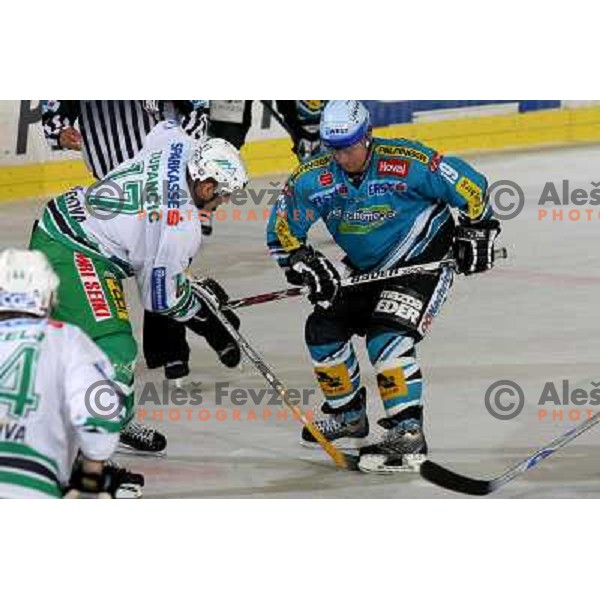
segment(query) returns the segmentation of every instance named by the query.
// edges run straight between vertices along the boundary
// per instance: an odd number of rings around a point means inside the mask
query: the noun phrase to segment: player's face
[[[205,181],[196,182],[195,187],[195,193],[198,199],[202,209],[209,211],[214,211],[222,204],[228,202],[230,198],[230,194],[218,194],[218,185],[216,181],[210,179]]]
[[[345,172],[352,174],[362,172],[366,163],[368,156],[368,147],[365,139],[350,147],[342,149],[333,149],[333,155],[335,160]]]

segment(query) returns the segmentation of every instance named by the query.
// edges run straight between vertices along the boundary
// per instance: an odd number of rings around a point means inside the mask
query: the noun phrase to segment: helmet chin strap
[[[369,164],[372,156],[372,136],[370,130],[366,138],[365,145],[365,146],[368,151],[363,167],[362,172],[364,172]]]

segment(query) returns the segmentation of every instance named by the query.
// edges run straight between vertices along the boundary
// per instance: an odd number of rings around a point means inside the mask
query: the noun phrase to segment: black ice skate
[[[342,449],[356,449],[364,443],[369,433],[369,427],[366,409],[366,389],[363,387],[357,392],[352,401],[341,409],[333,409],[326,401],[322,407],[322,411],[330,418],[314,421],[314,425],[323,433],[324,437],[336,447]],[[305,426],[302,431],[301,444],[308,447],[318,447],[318,443]]]
[[[132,420],[120,433],[120,444],[117,452],[135,454],[161,456],[166,453],[165,450],[167,445],[167,441],[165,436],[155,429],[143,425]]]
[[[183,379],[188,376],[190,372],[189,363],[182,361],[173,361],[165,364],[164,369],[165,378],[176,386],[181,387],[183,383]]]
[[[418,472],[421,463],[425,461],[427,453],[427,446],[420,420],[415,418],[405,418],[401,420],[396,417],[379,419],[378,423],[386,430],[383,438],[379,443],[367,446],[361,447],[358,467],[360,471],[368,473],[383,473]]]
[[[109,473],[111,481],[112,492],[114,495],[115,499],[137,499],[142,497],[142,489],[146,483],[143,474],[132,472],[127,469],[122,467],[116,462],[110,460],[106,462],[105,470]]]

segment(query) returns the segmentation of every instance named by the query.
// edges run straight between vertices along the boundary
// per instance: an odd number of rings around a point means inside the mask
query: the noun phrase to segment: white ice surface
[[[599,219],[575,222],[538,221],[538,200],[545,181],[570,179],[572,186],[591,190],[591,181],[600,181],[600,147],[588,147],[481,156],[471,160],[492,180],[513,179],[526,191],[526,206],[518,218],[504,223],[501,244],[515,247],[515,256],[489,274],[458,280],[430,336],[420,346],[420,357],[425,378],[426,429],[432,458],[466,474],[483,476],[498,473],[572,425],[565,415],[564,421],[538,420],[538,401],[544,382],[566,379],[590,389],[590,380],[600,381],[600,326],[597,295],[600,289],[600,259],[598,252]],[[233,404],[223,402],[229,418],[223,422],[215,419],[156,423],[169,437],[167,458],[125,458],[122,462],[145,473],[147,497],[298,497],[457,497],[422,480],[417,476],[379,476],[337,471],[326,455],[299,446],[299,423],[259,417],[265,406],[257,407],[258,421],[243,421],[251,406],[241,407],[242,421],[232,421]],[[265,250],[262,204],[255,220],[233,221],[230,207],[228,220],[215,223],[215,231],[194,263],[196,269],[219,279],[234,298],[286,287],[285,281]],[[303,342],[303,320],[309,313],[308,303],[300,298],[240,310],[244,332],[289,388],[313,388],[312,371]],[[502,497],[600,497],[599,430],[592,430],[496,495]],[[263,388],[263,379],[248,363],[243,371],[222,368],[204,342],[189,335],[193,353],[191,381],[202,382],[202,408],[215,412],[214,383],[230,381],[231,387]],[[521,415],[510,421],[494,420],[486,410],[483,400],[486,388],[498,379],[515,379],[524,389],[527,402]],[[26,244],[32,222],[42,203],[32,201],[0,204],[0,247]],[[380,411],[376,387],[362,348],[359,344],[372,412]],[[149,380],[161,384],[161,372],[147,370],[140,360],[137,371],[138,390]],[[128,285],[130,309],[138,333],[141,313],[134,289]],[[332,256],[337,256],[322,229],[315,228],[314,240]],[[253,182],[255,188],[283,178],[273,177]],[[245,216],[252,202],[240,209]]]

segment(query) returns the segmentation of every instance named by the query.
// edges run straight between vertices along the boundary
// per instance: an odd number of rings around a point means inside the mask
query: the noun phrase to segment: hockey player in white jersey
[[[235,191],[247,185],[246,171],[237,150],[224,140],[214,138],[199,142],[194,141],[172,122],[158,124],[151,132],[141,152],[89,188],[75,188],[49,202],[32,234],[31,247],[43,251],[60,277],[59,297],[61,301],[53,313],[54,317],[80,326],[109,357],[116,371],[116,378],[126,395],[126,406],[129,422],[121,432],[121,444],[135,451],[162,453],[167,445],[163,434],[131,420],[133,405],[133,369],[137,354],[137,346],[133,336],[123,292],[122,279],[135,277],[144,308],[184,322],[195,332],[204,337],[227,367],[236,367],[241,358],[240,349],[196,292],[192,291],[186,271],[201,245],[203,214],[215,209]],[[204,279],[201,285],[216,307],[223,307],[229,299],[222,287],[213,279]],[[239,328],[239,320],[233,312],[225,310],[225,315]]]
[[[117,400],[111,415],[102,415],[94,410],[94,402],[89,393],[101,385],[118,400],[117,387],[112,381],[113,370],[109,360],[78,327],[51,320],[48,315],[56,299],[58,279],[43,254],[33,251],[9,249],[0,253],[0,498],[61,498],[67,487],[88,494],[113,496],[118,485],[113,468],[105,464],[117,447],[121,411]],[[79,451],[79,457],[72,473],[73,463]]]

